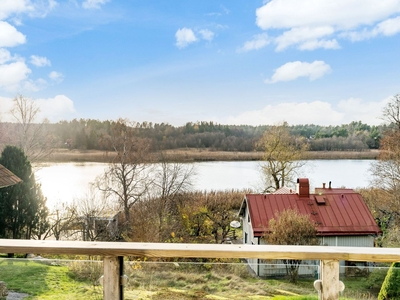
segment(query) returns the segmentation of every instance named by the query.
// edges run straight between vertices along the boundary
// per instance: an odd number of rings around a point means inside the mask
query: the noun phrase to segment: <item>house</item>
[[[19,177],[14,174],[9,170],[2,165],[0,163],[0,188],[8,187],[9,186],[14,185],[21,182],[22,181]]]
[[[238,214],[243,220],[243,244],[266,244],[264,237],[268,232],[268,223],[276,214],[288,209],[296,209],[302,214],[308,215],[317,225],[317,234],[320,238],[320,244],[330,246],[370,247],[374,247],[374,237],[382,233],[360,194],[351,189],[337,188],[332,188],[330,182],[328,188],[324,183],[322,188],[316,188],[314,194],[310,193],[309,179],[305,178],[298,178],[295,192],[286,188],[271,194],[246,194]],[[258,276],[266,276],[271,273],[270,267],[265,265],[259,260],[248,260],[250,266]],[[341,262],[341,266],[354,265],[350,262]],[[318,261],[307,261],[306,264],[318,264]],[[299,272],[307,272],[307,269]]]

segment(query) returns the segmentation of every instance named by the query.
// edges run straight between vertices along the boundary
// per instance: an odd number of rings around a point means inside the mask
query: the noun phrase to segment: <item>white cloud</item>
[[[33,80],[28,78],[31,71],[25,62],[25,59],[16,55],[12,55],[9,51],[4,48],[17,46],[26,43],[26,38],[15,26],[11,25],[9,21],[22,25],[21,18],[24,13],[32,17],[45,17],[49,11],[53,9],[58,3],[54,0],[0,0],[0,84],[0,88],[9,91],[25,90],[28,91],[36,91],[42,89],[47,86],[47,82],[43,79],[39,79]],[[50,60],[44,57],[33,55],[30,58],[30,63],[38,67],[51,66]],[[3,19],[7,19],[7,21],[1,21]]]
[[[13,90],[17,88],[20,83],[27,78],[31,71],[26,65],[24,61],[18,61],[7,64],[0,65],[0,88],[7,90]]]
[[[52,122],[56,122],[73,117],[76,112],[73,101],[64,95],[58,95],[53,98],[41,99],[37,99],[36,101],[40,108],[40,117],[49,119]]]
[[[189,44],[197,41],[197,39],[192,29],[190,29],[185,27],[181,29],[178,29],[175,35],[176,39],[176,46],[181,49],[187,47]]]
[[[380,34],[388,36],[400,32],[398,16],[396,17],[400,12],[400,0],[388,0],[384,1],[370,0],[337,0],[335,1],[323,0],[316,1],[312,0],[271,0],[260,8],[256,10],[256,22],[259,27],[264,30],[271,30],[280,32],[275,40],[277,50],[283,50],[290,46],[294,46],[302,50],[313,50],[318,48],[333,49],[339,48],[339,44],[335,37],[348,37],[355,41],[373,37]]]
[[[293,28],[285,32],[274,40],[277,45],[276,50],[279,51],[283,50],[292,45],[300,45],[304,50],[311,50],[315,49],[319,46],[324,46],[318,44],[319,39],[326,37],[334,33],[333,27],[329,26],[325,26],[321,27],[314,27],[316,28],[308,27],[303,27]],[[338,48],[339,46],[333,42],[329,43],[325,43],[325,46],[329,46],[329,45],[334,48]],[[306,45],[312,43],[316,48],[305,46]],[[307,48],[312,48],[308,49]]]
[[[20,44],[25,44],[26,40],[25,36],[21,33],[13,26],[6,22],[2,21],[0,21],[0,48],[3,47],[12,47],[16,46]]]
[[[252,40],[245,42],[245,43],[239,50],[238,48],[238,52],[247,52],[253,50],[258,50],[262,48],[263,48],[269,44],[270,44],[271,40],[266,33],[262,33],[264,34],[259,34],[254,36]]]
[[[387,97],[387,98],[374,102],[366,102],[361,99],[357,98],[351,98],[344,100],[340,100],[337,106],[338,109],[344,113],[347,117],[353,116],[357,116],[357,119],[354,119],[354,121],[362,120],[364,122],[368,124],[372,124],[377,125],[383,122],[381,118],[383,106],[384,107],[392,97]]]
[[[8,50],[0,48],[0,65],[5,63],[11,60],[12,58],[10,52]]]
[[[391,36],[396,34],[400,32],[400,16],[395,18],[391,18],[382,22],[378,24],[372,29],[368,29],[364,28],[363,30],[357,31],[351,31],[340,34],[343,37],[349,38],[352,42],[361,41],[367,39],[373,38],[379,35],[387,36]]]
[[[41,1],[37,1],[33,2],[34,11],[31,14],[32,17],[38,17],[42,18],[47,17],[45,16],[59,4],[54,0],[43,0]]]
[[[75,116],[76,112],[73,101],[64,95],[58,95],[53,98],[41,99],[34,100],[38,106],[40,110],[38,117],[38,121],[47,118],[51,122],[57,122],[61,120],[71,119]],[[14,122],[15,120],[9,113],[9,112],[13,105],[12,98],[0,97],[0,114],[2,122]]]
[[[97,9],[101,8],[101,5],[103,5],[110,1],[111,0],[86,0],[82,3],[82,7],[86,9]]]
[[[14,121],[12,116],[8,113],[11,109],[13,104],[12,99],[0,96],[0,122],[10,122]]]
[[[22,13],[28,11],[32,11],[34,7],[32,7],[29,2],[31,1],[21,0],[1,0],[0,3],[0,20],[6,19],[8,17],[13,14],[17,13]]]
[[[329,65],[322,61],[314,61],[313,63],[309,63],[305,62],[296,61],[294,62],[289,62],[276,69],[273,75],[270,80],[264,81],[267,83],[274,83],[282,81],[291,81],[296,79],[300,77],[308,77],[310,81],[315,80],[323,76],[331,71],[331,69]]]
[[[384,21],[380,23],[376,26],[376,31],[386,36],[389,36],[394,35],[400,32],[400,16],[397,16],[399,17],[389,19]]]
[[[54,0],[0,0],[0,20],[6,19],[14,15],[18,16],[25,13],[32,17],[45,17],[58,3]],[[18,18],[14,19],[14,23],[20,24],[20,20]]]
[[[361,25],[369,25],[387,18],[394,14],[400,12],[400,0],[394,0],[379,1],[375,0],[334,0],[336,1],[322,0],[317,1],[311,0],[273,0],[256,10],[257,21],[257,25],[263,29],[280,28],[288,28],[310,26],[316,27],[329,25],[342,29],[348,29],[355,28]]]
[[[380,117],[382,109],[387,102],[387,98],[377,102],[367,102],[360,99],[349,98],[351,99],[340,101],[336,108],[329,103],[321,101],[306,102],[298,103],[294,102],[282,103],[275,105],[269,105],[259,110],[248,111],[234,117],[229,117],[225,123],[228,124],[244,124],[256,126],[261,125],[271,125],[286,121],[291,125],[304,124],[313,124],[325,126],[347,124],[353,121],[361,121],[370,125],[378,125],[382,123]]]
[[[49,78],[54,81],[58,83],[61,83],[64,79],[64,75],[62,73],[54,71],[53,71],[49,74]]]
[[[310,40],[303,42],[298,46],[299,50],[313,50],[318,48],[329,49],[338,49],[340,48],[339,44],[336,39],[331,39],[333,40]]]
[[[202,29],[204,30],[199,30],[200,36],[201,34],[202,39],[209,41],[212,41],[214,37],[215,33],[207,29]]]
[[[23,83],[23,89],[29,92],[37,92],[37,91],[45,89],[48,85],[47,81],[41,78],[40,78],[36,80],[28,80]]]
[[[51,64],[50,60],[45,57],[35,56],[37,55],[32,55],[30,60],[31,64],[32,64],[38,67],[51,66]]]

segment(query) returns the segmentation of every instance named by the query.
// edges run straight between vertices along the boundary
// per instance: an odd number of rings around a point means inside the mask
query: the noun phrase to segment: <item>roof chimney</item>
[[[323,185],[323,189],[327,188],[326,187],[326,183],[321,184]]]
[[[298,178],[297,180],[296,191],[298,194],[300,198],[305,197],[307,197],[308,198],[310,194],[309,191],[309,182],[308,178]]]

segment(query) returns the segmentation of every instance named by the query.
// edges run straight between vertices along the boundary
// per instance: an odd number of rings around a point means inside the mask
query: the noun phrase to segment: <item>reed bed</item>
[[[167,150],[163,152],[163,156],[167,161],[176,162],[190,162],[213,161],[261,161],[263,158],[263,152],[258,151],[248,152],[242,152],[234,151],[230,152],[226,151],[213,151],[209,149],[193,149],[179,149]],[[100,162],[107,163],[112,161],[115,156],[114,152],[95,150],[81,150],[55,149],[51,155],[42,162],[51,162],[55,163],[60,162]],[[369,150],[365,151],[307,151],[305,159],[309,160],[322,159],[377,159],[379,152],[378,150]],[[152,157],[153,161],[157,161],[160,153],[158,152],[153,152]]]

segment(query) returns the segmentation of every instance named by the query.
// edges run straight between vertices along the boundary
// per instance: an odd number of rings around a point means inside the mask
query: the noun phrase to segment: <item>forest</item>
[[[235,151],[248,152],[258,150],[257,143],[265,131],[274,126],[227,125],[217,124],[213,122],[202,121],[200,122],[189,122],[182,126],[175,127],[167,123],[137,122],[128,122],[134,131],[136,137],[150,142],[152,151],[188,148],[208,149],[212,151]],[[388,129],[387,125],[372,126],[357,120],[350,123],[337,126],[322,126],[313,124],[288,126],[291,135],[301,137],[308,142],[310,151],[361,151],[379,148],[382,134]],[[103,150],[108,151],[112,150],[108,141],[111,135],[112,128],[119,120],[114,121],[108,120],[104,121],[89,119],[75,119],[71,121],[61,121],[57,123],[44,123],[33,125],[41,128],[46,134],[46,140],[51,140],[54,147],[84,150]],[[0,140],[0,145],[14,144],[13,139],[16,135],[18,123],[0,123],[0,130],[3,134]]]

